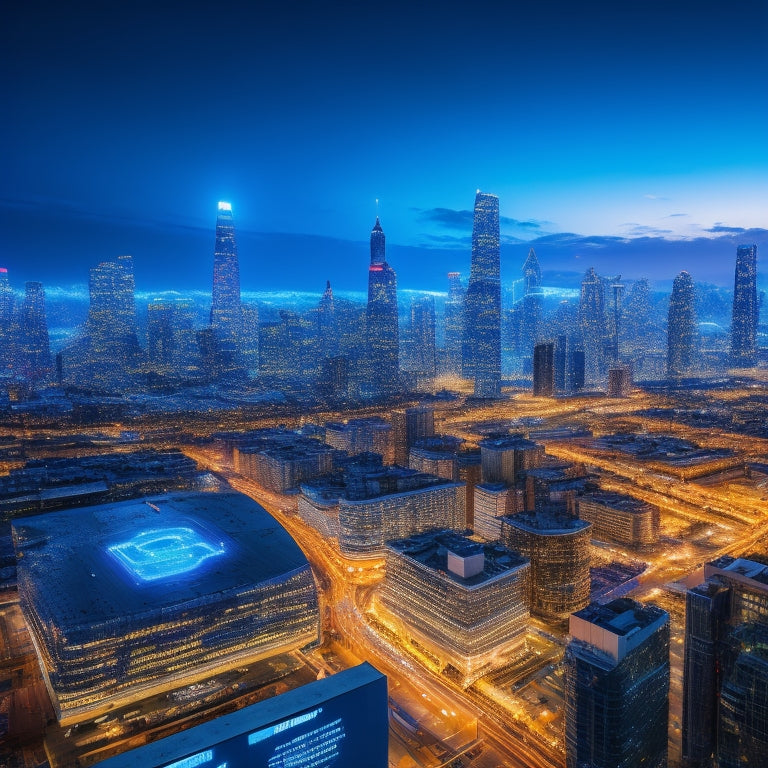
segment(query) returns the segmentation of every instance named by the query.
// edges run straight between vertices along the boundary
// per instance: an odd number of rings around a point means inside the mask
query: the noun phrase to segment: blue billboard
[[[387,768],[388,718],[386,678],[367,663],[280,695],[100,763],[100,768],[126,768],[140,765],[144,768],[359,768]]]

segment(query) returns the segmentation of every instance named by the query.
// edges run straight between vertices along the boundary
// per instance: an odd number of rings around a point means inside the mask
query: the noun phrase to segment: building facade
[[[682,271],[674,280],[670,299],[668,315],[667,368],[667,377],[678,377],[690,374],[695,362],[696,322],[695,297],[694,285],[691,275],[686,271]]]
[[[498,197],[478,191],[475,200],[472,240],[471,272],[464,303],[463,375],[475,381],[474,392],[477,397],[496,397],[500,396],[501,376],[501,302],[499,204]]]
[[[741,245],[737,247],[731,333],[731,363],[736,367],[748,367],[755,364],[757,348],[757,329],[759,308],[757,290],[757,245]]]

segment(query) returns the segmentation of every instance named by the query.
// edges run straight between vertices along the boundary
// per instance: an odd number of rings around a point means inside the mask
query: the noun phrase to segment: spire
[[[539,288],[541,283],[541,272],[538,259],[533,248],[530,248],[528,256],[524,264],[523,269],[525,292],[527,294]]]
[[[372,230],[370,239],[371,265],[381,265],[385,263],[385,236],[380,223],[379,217],[377,215],[375,224]]]

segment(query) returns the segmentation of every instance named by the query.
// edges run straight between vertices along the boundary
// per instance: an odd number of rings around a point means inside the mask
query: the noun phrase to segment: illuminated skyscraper
[[[51,374],[52,370],[48,331],[45,308],[45,295],[42,284],[38,282],[27,282],[25,298],[22,304],[19,325],[21,347],[20,351],[21,373],[24,377],[34,382],[47,378]]]
[[[589,268],[582,282],[579,312],[579,319],[583,340],[585,359],[586,377],[589,383],[594,385],[602,378],[605,372],[605,350],[607,339],[604,287],[602,279],[596,274],[594,268]]]
[[[231,203],[219,201],[217,218],[210,322],[222,347],[240,350],[242,327],[243,322],[240,292],[240,273]]]
[[[668,319],[667,372],[668,377],[676,377],[683,376],[689,373],[694,362],[694,350],[696,323],[694,284],[688,271],[682,271],[674,280],[670,299]]]
[[[449,286],[448,295],[445,307],[445,347],[446,357],[445,368],[447,373],[461,375],[462,367],[463,319],[464,308],[465,290],[461,282],[460,272],[448,272]]]
[[[520,334],[520,352],[526,357],[531,354],[537,341],[543,312],[541,296],[541,272],[538,259],[533,248],[531,248],[523,268],[524,286],[524,292]]]
[[[465,301],[463,357],[463,372],[465,377],[475,379],[475,395],[479,397],[498,397],[500,393],[501,375],[501,304],[499,202],[498,197],[478,191],[476,195],[473,224],[471,270]]]
[[[370,238],[370,250],[371,256],[369,269],[367,313],[366,317],[367,385],[371,394],[383,394],[395,392],[399,387],[399,341],[396,274],[385,258],[385,236],[377,216]]]
[[[410,370],[418,376],[429,379],[435,377],[436,345],[435,302],[432,296],[413,297],[411,304],[411,340]]]
[[[13,366],[14,356],[14,340],[11,326],[13,322],[14,306],[14,297],[8,276],[7,268],[0,268],[0,371],[6,372]]]
[[[757,245],[742,245],[737,248],[731,334],[731,363],[737,367],[749,367],[755,364],[757,347],[756,341],[758,318],[757,277]]]

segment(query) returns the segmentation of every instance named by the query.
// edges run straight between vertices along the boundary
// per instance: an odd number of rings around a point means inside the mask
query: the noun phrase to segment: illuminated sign
[[[142,531],[129,540],[109,547],[108,550],[134,578],[144,581],[150,581],[180,575],[196,569],[207,559],[224,554],[225,550],[223,542],[214,545],[203,538],[198,532],[188,527],[169,527]]]
[[[388,768],[388,715],[386,678],[369,665],[364,664],[290,691],[189,729],[106,760],[104,768],[249,768]],[[316,701],[316,706],[307,707],[307,699]]]
[[[231,212],[232,208],[231,203],[227,202],[220,201],[218,204],[218,210],[224,212]]]

